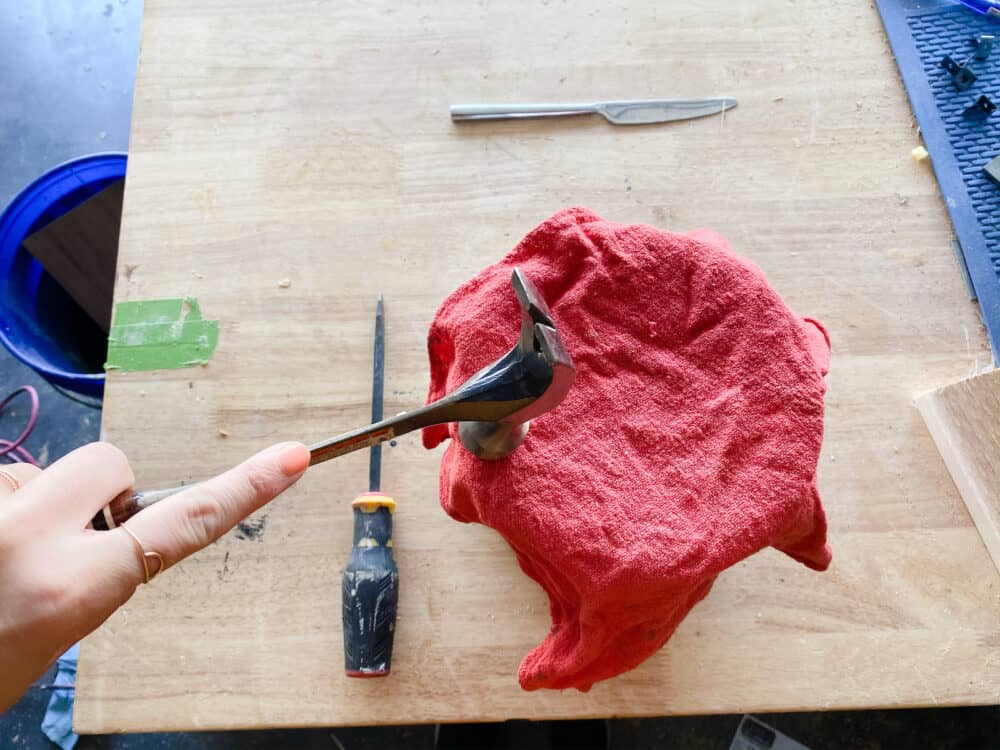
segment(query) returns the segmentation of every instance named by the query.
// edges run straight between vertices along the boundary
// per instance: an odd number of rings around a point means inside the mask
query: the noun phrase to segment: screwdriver
[[[352,501],[354,520],[353,548],[343,575],[342,595],[345,672],[348,677],[381,677],[390,674],[398,598],[399,578],[392,547],[392,516],[395,509],[395,500],[381,491],[381,444],[373,444],[370,449],[369,474],[369,490]],[[384,305],[381,293],[376,306],[373,366],[372,424],[381,422],[383,415],[384,367]]]

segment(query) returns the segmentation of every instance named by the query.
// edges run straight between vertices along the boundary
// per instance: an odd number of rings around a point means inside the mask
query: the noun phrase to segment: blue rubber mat
[[[989,181],[982,168],[1000,153],[1000,22],[992,21],[948,0],[876,0],[877,5],[941,188],[963,254],[969,278],[987,328],[995,358],[1000,354],[1000,187]],[[969,58],[967,66],[978,79],[965,91],[957,91],[950,75],[940,63],[947,54],[960,64]],[[982,120],[962,115],[984,93],[999,106],[997,111]],[[982,33],[998,37],[991,54],[985,61],[974,58],[973,38]]]

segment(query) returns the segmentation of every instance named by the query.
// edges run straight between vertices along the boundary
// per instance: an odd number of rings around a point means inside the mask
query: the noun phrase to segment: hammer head
[[[518,342],[504,357],[477,373],[452,394],[464,402],[473,401],[489,403],[493,406],[508,404],[494,413],[490,421],[467,421],[459,423],[459,436],[464,446],[479,457],[490,460],[505,457],[525,439],[529,421],[556,407],[571,389],[576,370],[564,345],[547,304],[529,278],[517,267],[512,274],[512,284],[521,308],[521,330]]]

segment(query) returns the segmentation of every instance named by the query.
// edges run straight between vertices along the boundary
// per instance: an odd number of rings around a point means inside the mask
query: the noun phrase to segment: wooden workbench
[[[313,440],[364,423],[368,411],[373,304],[378,290],[387,298],[387,414],[421,404],[428,379],[424,343],[427,325],[445,293],[508,250],[527,230],[562,206],[582,203],[608,218],[684,230],[711,225],[763,268],[794,310],[823,319],[832,333],[833,355],[820,485],[830,519],[834,565],[820,575],[768,550],[726,572],[657,657],[589,692],[521,692],[515,677],[520,658],[548,632],[547,601],[492,530],[452,522],[437,505],[438,452],[425,453],[415,435],[386,450],[384,486],[399,498],[395,542],[403,584],[392,678],[353,682],[342,677],[339,575],[352,538],[349,499],[365,486],[366,456],[361,452],[317,468],[260,516],[261,533],[232,534],[144,588],[83,645],[76,701],[76,728],[86,732],[387,723],[992,703],[1000,701],[1000,580],[911,399],[990,362],[987,342],[952,255],[951,230],[929,165],[909,158],[919,136],[874,8],[840,0],[802,9],[786,0],[709,4],[684,2],[330,3],[259,0],[146,0],[117,285],[118,301],[193,295],[222,328],[216,357],[204,368],[109,376],[104,415],[107,437],[127,450],[143,487],[208,476],[278,439]],[[723,117],[651,127],[615,128],[599,118],[454,126],[447,117],[450,102],[567,100],[734,93],[741,105]]]

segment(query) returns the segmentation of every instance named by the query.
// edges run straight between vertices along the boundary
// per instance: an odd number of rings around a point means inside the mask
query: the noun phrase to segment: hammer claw
[[[550,310],[546,302],[533,283],[519,268],[515,268],[512,273],[511,282],[520,305],[522,315],[521,332],[519,343],[522,350],[527,353],[534,349],[533,325],[540,323],[554,328],[554,324]]]
[[[497,363],[514,360],[524,365],[518,372],[532,370],[544,373],[540,380],[542,385],[531,402],[494,421],[462,422],[459,426],[459,436],[464,446],[480,458],[493,459],[505,457],[522,442],[526,434],[528,421],[556,407],[570,390],[575,376],[575,368],[555,324],[549,307],[533,283],[519,268],[514,268],[511,281],[522,311],[521,332],[517,346]],[[480,376],[473,376],[473,382]]]

